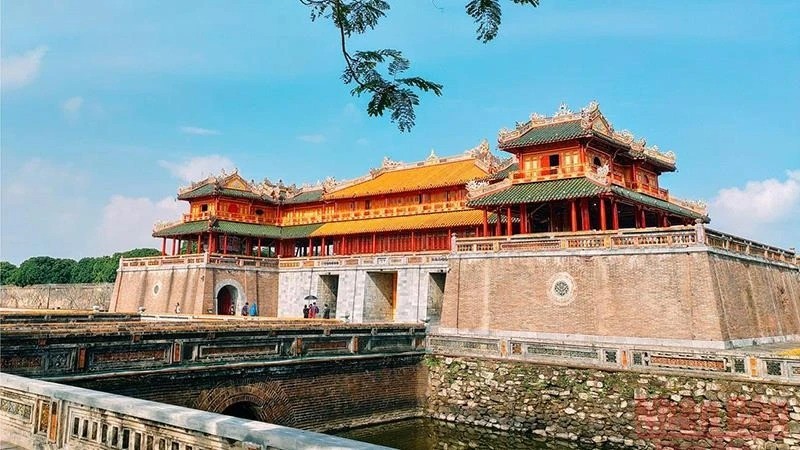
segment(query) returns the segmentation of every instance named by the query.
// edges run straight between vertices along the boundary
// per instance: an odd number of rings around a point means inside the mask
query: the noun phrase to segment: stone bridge
[[[1,313],[3,344],[0,352],[3,372],[157,402],[314,431],[323,431],[373,422],[419,415],[426,389],[426,378],[420,362],[425,350],[425,327],[421,324],[349,324],[332,320],[221,319],[217,316],[153,316],[61,311],[45,314]]]

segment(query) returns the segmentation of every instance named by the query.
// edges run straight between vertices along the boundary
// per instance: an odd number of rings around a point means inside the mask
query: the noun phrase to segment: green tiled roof
[[[513,185],[503,190],[467,202],[467,206],[471,207],[492,206],[526,203],[540,203],[550,201],[594,196],[608,191],[608,187],[601,186],[584,178],[567,179],[537,182]]]
[[[515,172],[519,170],[519,163],[513,163],[508,166],[492,175],[485,177],[484,180],[502,180],[508,178],[509,174]]]
[[[292,204],[312,202],[319,201],[322,199],[323,191],[322,189],[311,191],[303,192],[291,198],[286,199],[285,204]]]
[[[280,238],[281,233],[281,229],[279,226],[271,225],[265,225],[235,222],[218,220],[213,229],[216,232],[241,236],[275,238]]]
[[[657,198],[626,189],[619,186],[614,185],[610,188],[612,192],[617,195],[642,204],[668,211],[674,214],[695,219],[699,218],[708,223],[708,217],[691,210]]]
[[[282,228],[281,235],[281,239],[289,239],[309,237],[312,233],[322,226],[322,224],[312,224],[310,225],[303,225],[287,226]]]
[[[501,143],[498,148],[505,149],[562,141],[591,135],[591,131],[583,128],[580,120],[574,120],[565,122],[550,124],[542,126],[536,126],[521,136],[509,142]]]
[[[226,188],[215,189],[214,184],[206,184],[196,189],[179,195],[178,194],[178,199],[185,200],[209,196],[220,196],[251,199],[264,201],[270,203],[276,203],[271,198],[262,196],[252,192]]]
[[[162,229],[153,233],[153,237],[165,237],[199,233],[200,232],[204,232],[208,230],[208,221],[206,220],[200,221],[182,223]]]

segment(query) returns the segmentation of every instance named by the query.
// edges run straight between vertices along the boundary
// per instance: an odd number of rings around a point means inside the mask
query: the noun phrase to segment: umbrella
[[[316,301],[318,298],[314,295],[308,295],[304,297],[304,300],[309,301]]]

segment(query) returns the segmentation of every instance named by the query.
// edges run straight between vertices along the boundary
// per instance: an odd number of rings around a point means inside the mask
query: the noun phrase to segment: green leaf
[[[485,43],[495,38],[498,32],[502,14],[499,0],[471,0],[466,6],[466,11],[478,24],[477,35],[477,39]]]

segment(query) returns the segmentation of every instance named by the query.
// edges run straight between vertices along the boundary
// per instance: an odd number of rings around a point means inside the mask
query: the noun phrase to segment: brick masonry
[[[36,285],[23,287],[13,286],[0,286],[0,307],[5,308],[34,309],[92,309],[95,305],[107,310],[110,303],[113,287],[113,283],[98,283],[94,284],[58,284]]]
[[[111,311],[135,311],[140,307],[145,307],[147,312],[154,313],[173,312],[176,303],[181,303],[181,312],[185,314],[206,314],[210,310],[215,314],[217,306],[217,295],[224,286],[233,286],[237,292],[235,312],[239,314],[244,303],[257,300],[259,315],[272,316],[277,315],[278,283],[278,274],[276,269],[216,267],[202,264],[186,265],[122,268],[118,271],[118,275],[111,301]]]
[[[221,412],[235,403],[248,402],[261,411],[261,419],[273,423],[317,431],[322,431],[421,415],[427,389],[427,369],[420,363],[421,355],[405,356],[379,357],[345,361],[326,361],[244,368],[226,367],[166,375],[154,373],[128,377],[124,376],[78,381],[69,384],[111,393],[214,412]]]
[[[793,268],[706,250],[696,251],[664,249],[657,251],[613,251],[591,252],[458,254],[451,256],[442,315],[442,329],[479,334],[507,334],[560,339],[633,339],[643,343],[683,345],[694,342],[713,347],[751,344],[753,339],[768,339],[800,335],[800,272]],[[561,297],[553,291],[560,280],[567,295]]]

